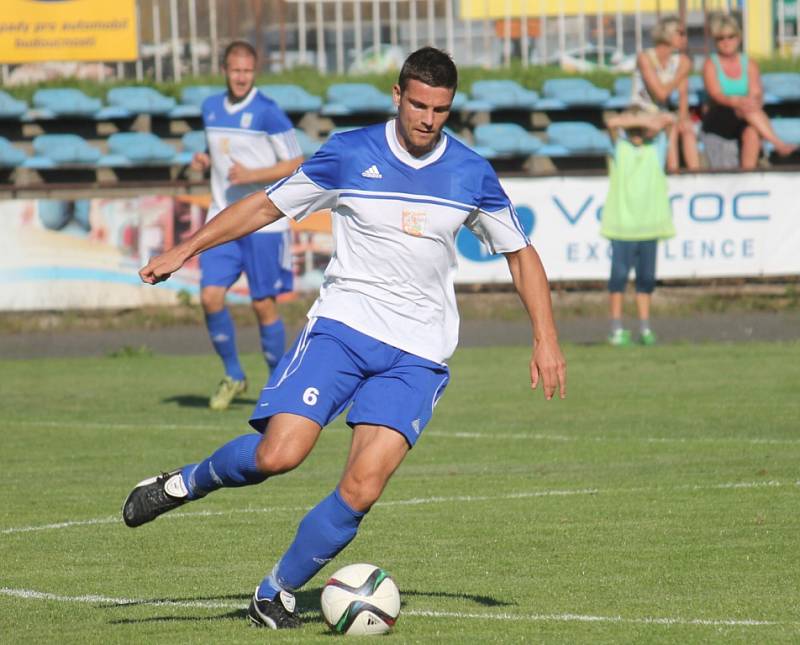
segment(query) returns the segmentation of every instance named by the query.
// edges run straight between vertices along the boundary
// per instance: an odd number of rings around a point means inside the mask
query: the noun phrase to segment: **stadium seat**
[[[321,108],[323,103],[321,98],[308,93],[305,89],[297,85],[291,84],[267,84],[258,87],[261,92],[276,102],[281,109],[288,114],[300,114],[310,112],[318,112]]]
[[[14,146],[4,137],[0,137],[0,167],[7,168],[11,168],[19,166],[23,164],[27,158],[27,154]]]
[[[108,93],[107,98],[109,105],[125,109],[132,114],[166,115],[177,106],[174,99],[163,95],[153,88],[140,86],[113,87]]]
[[[611,96],[610,91],[596,87],[588,80],[581,78],[559,78],[546,80],[542,87],[543,97],[536,103],[536,110],[563,110],[573,108],[602,108]]]
[[[632,84],[632,76],[623,76],[614,80],[613,93],[605,103],[604,108],[609,110],[620,109],[625,109],[631,106]]]
[[[541,141],[518,124],[512,123],[488,123],[478,125],[474,131],[476,145],[480,147],[485,151],[492,151],[488,154],[482,154],[488,159],[516,157],[526,157],[536,153],[541,147]]]
[[[517,82],[512,80],[480,80],[473,83],[471,90],[472,97],[489,105],[491,111],[505,109],[512,109],[533,110],[540,96],[535,92],[524,88]]]
[[[65,116],[88,117],[93,116],[102,109],[102,101],[88,96],[78,89],[72,88],[48,88],[37,90],[33,96],[33,105],[37,110],[37,118],[55,118]]]
[[[315,154],[322,144],[320,141],[312,138],[303,130],[296,128],[294,130],[299,145],[302,151],[304,157],[308,158]]]
[[[771,119],[771,124],[777,136],[782,140],[791,144],[800,145],[800,117],[784,118],[779,117]],[[763,150],[768,155],[772,152],[774,148],[773,144],[765,141],[763,144]]]
[[[207,151],[207,141],[205,132],[201,130],[188,131],[181,137],[182,149],[175,157],[175,163],[186,165],[190,164],[195,153]]]
[[[81,137],[75,134],[44,134],[36,137],[33,141],[34,156],[27,159],[22,165],[27,168],[44,169],[78,165],[94,165],[102,156],[100,150],[89,144]]]
[[[342,83],[332,85],[328,88],[327,97],[327,102],[322,106],[321,113],[327,116],[344,116],[356,114],[391,114],[395,112],[395,107],[391,96],[383,93],[373,86],[366,83]]]
[[[0,90],[0,119],[20,119],[28,110],[28,106],[26,102],[14,98],[3,90]]]
[[[580,156],[605,156],[611,152],[611,141],[608,134],[599,130],[591,123],[572,121],[550,123],[546,130],[547,143],[538,150],[537,154],[541,156],[557,157]]]
[[[472,145],[459,136],[448,127],[444,127],[444,131],[446,134],[472,150],[484,158],[489,159],[496,155],[496,151],[494,149],[476,144]]]
[[[770,104],[791,103],[800,102],[800,73],[792,72],[784,72],[780,73],[764,73],[761,78],[764,92],[764,104]]]
[[[151,133],[137,132],[124,132],[111,135],[108,140],[109,155],[103,159],[100,165],[113,166],[133,166],[170,165],[174,163],[179,163],[174,147],[164,142],[157,136]]]
[[[224,92],[226,89],[224,85],[201,85],[199,86],[187,86],[182,89],[180,100],[181,105],[201,107],[207,97]]]

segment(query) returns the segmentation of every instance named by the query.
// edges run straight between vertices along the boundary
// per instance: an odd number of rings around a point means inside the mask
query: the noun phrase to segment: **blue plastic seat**
[[[19,166],[23,164],[27,158],[27,154],[14,146],[4,137],[0,137],[0,167],[7,168],[11,168]]]
[[[172,145],[168,144],[152,133],[134,132],[124,132],[111,135],[108,140],[108,148],[111,158],[104,159],[103,165],[170,165],[178,162],[175,149]],[[122,159],[126,161],[121,164],[112,163],[112,160]]]
[[[102,107],[102,101],[88,96],[78,89],[72,88],[47,88],[37,90],[33,97],[33,105],[39,110],[42,117],[79,116],[87,117],[95,115]]]
[[[202,116],[202,104],[205,99],[212,95],[221,93],[225,91],[225,87],[220,85],[205,85],[201,86],[187,86],[182,89],[180,103],[168,111],[170,118],[177,119],[198,118]]]
[[[176,102],[173,98],[165,96],[153,88],[136,86],[114,87],[108,92],[107,100],[110,105],[122,108],[133,114],[165,115],[175,108]]]
[[[611,150],[611,141],[608,134],[599,130],[591,123],[572,121],[551,123],[546,129],[547,143],[539,149],[538,154],[542,156],[558,157],[575,156],[603,156],[609,154]]]
[[[321,110],[322,115],[339,116],[357,114],[391,114],[396,110],[391,96],[383,93],[373,86],[366,83],[342,83],[332,85],[328,88],[327,101]]]
[[[478,125],[474,130],[475,144],[485,149],[494,151],[494,155],[487,158],[495,158],[528,156],[536,153],[541,147],[541,141],[518,124],[510,123],[490,123]]]
[[[202,107],[203,102],[209,97],[226,91],[225,85],[199,85],[197,86],[187,86],[182,89],[180,99],[180,105]]]
[[[773,104],[800,102],[800,73],[792,72],[784,72],[780,73],[766,73],[761,76],[762,84],[764,92],[764,104]]]
[[[772,126],[776,134],[780,139],[789,144],[800,145],[800,117],[778,117],[771,120]],[[768,156],[774,149],[773,144],[765,141],[763,144],[763,149]]]
[[[80,135],[70,134],[47,134],[37,136],[33,141],[33,147],[35,155],[24,162],[25,167],[42,169],[76,165],[94,165],[102,156],[100,150],[89,144]]]
[[[604,109],[626,109],[631,105],[632,87],[632,76],[623,76],[614,80],[613,93],[604,105]]]
[[[321,109],[323,102],[320,97],[310,94],[303,88],[297,85],[291,84],[267,84],[258,87],[261,92],[276,102],[283,111],[289,114],[300,114],[310,112],[317,112]]]
[[[14,98],[6,92],[0,89],[0,119],[18,119],[24,115],[28,110],[28,106],[26,102]]]
[[[543,97],[536,103],[536,109],[545,110],[560,110],[579,107],[602,108],[611,96],[610,91],[596,87],[588,80],[581,78],[559,78],[546,80],[542,89]]]
[[[299,145],[303,154],[303,156],[307,158],[313,156],[323,144],[319,141],[310,137],[305,131],[295,128],[294,131]]]
[[[207,152],[207,141],[205,132],[201,130],[194,130],[185,133],[181,138],[182,150],[175,155],[175,163],[183,165],[190,164],[195,154],[199,152]]]
[[[533,110],[540,96],[534,91],[523,88],[518,82],[511,80],[480,80],[473,83],[471,90],[471,94],[474,99],[485,102],[490,106],[491,110],[512,109]]]

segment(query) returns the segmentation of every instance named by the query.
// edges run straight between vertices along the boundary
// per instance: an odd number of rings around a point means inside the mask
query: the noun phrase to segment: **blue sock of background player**
[[[307,513],[299,525],[294,541],[274,569],[259,585],[258,598],[272,599],[283,589],[292,591],[301,587],[352,541],[365,514],[351,508],[336,489]],[[222,487],[238,487],[260,483],[267,477],[256,468],[256,451],[262,435],[252,433],[235,438],[220,448],[208,458],[198,463],[185,466],[181,471],[190,499],[196,499]]]
[[[210,338],[215,350],[223,362],[226,375],[235,380],[245,380],[245,375],[240,363],[236,346],[236,336],[234,324],[227,308],[217,312],[205,315],[205,319]]]
[[[279,318],[274,322],[268,325],[259,325],[261,348],[271,373],[272,373],[283,354],[285,349],[285,329],[283,320]]]

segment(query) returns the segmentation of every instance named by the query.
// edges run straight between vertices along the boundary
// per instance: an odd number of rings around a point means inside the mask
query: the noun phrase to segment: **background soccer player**
[[[223,60],[228,91],[205,99],[202,111],[209,153],[196,153],[191,166],[199,171],[210,167],[212,199],[207,222],[227,206],[275,181],[292,173],[302,161],[302,155],[289,119],[277,105],[254,88],[257,58],[255,50],[247,42],[235,41],[227,47]],[[227,408],[234,397],[246,390],[246,379],[237,353],[234,324],[225,303],[226,292],[244,271],[247,277],[252,304],[258,322],[262,350],[270,370],[274,369],[285,349],[285,329],[277,309],[275,296],[292,290],[293,282],[288,221],[284,219],[240,239],[209,249],[200,256],[201,276],[201,300],[210,339],[224,366],[225,375],[209,402],[211,409],[221,410]]]
[[[463,224],[480,236],[494,252],[505,253],[517,291],[531,316],[535,341],[530,367],[531,386],[542,382],[546,399],[565,395],[566,369],[554,324],[548,283],[542,265],[488,162],[442,132],[457,85],[456,67],[446,54],[428,46],[408,56],[393,92],[399,115],[387,123],[336,135],[293,176],[232,206],[189,239],[149,263],[139,274],[149,284],[165,279],[194,254],[285,216],[297,219],[321,207],[331,207],[336,246],[319,297],[309,313],[309,321],[266,385],[249,423],[262,434],[248,433],[232,440],[208,458],[138,484],[123,504],[123,518],[128,526],[139,526],[170,510],[219,488],[254,484],[297,467],[313,449],[323,427],[349,407],[347,422],[353,429],[350,450],[344,472],[335,489],[302,519],[292,544],[256,589],[247,613],[254,624],[275,628],[298,627],[293,594],[352,541],[362,520],[429,421],[450,377],[446,361],[456,347],[459,323],[453,283],[456,267],[455,234]]]

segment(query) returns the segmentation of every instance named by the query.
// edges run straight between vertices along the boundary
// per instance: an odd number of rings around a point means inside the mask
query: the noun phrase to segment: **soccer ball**
[[[395,623],[400,610],[400,594],[395,582],[385,570],[370,564],[353,564],[344,567],[335,572],[324,586],[321,596],[321,607],[324,619],[330,628],[337,633],[352,635],[370,635],[387,633]]]

